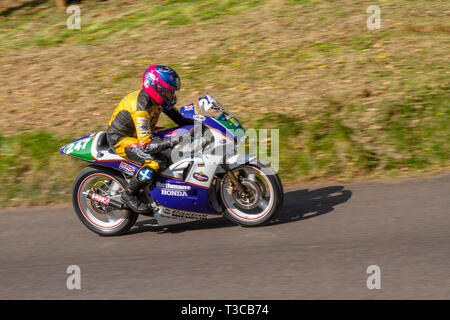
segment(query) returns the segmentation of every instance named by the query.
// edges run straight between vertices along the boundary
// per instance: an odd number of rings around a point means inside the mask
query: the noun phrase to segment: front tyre
[[[252,227],[265,225],[277,218],[280,212],[283,201],[283,190],[280,179],[276,173],[271,167],[258,162],[257,164],[247,164],[236,167],[231,170],[234,176],[240,181],[246,192],[245,196],[241,195],[235,190],[227,174],[224,176],[220,184],[218,197],[225,214],[230,220],[245,227]]]
[[[102,236],[113,236],[122,234],[128,231],[135,223],[139,215],[131,210],[118,210],[91,199],[87,199],[87,193],[91,191],[106,197],[120,201],[120,192],[128,183],[121,175],[114,171],[106,168],[99,168],[91,166],[84,169],[79,173],[74,182],[72,192],[72,200],[75,211],[81,222],[90,230]]]

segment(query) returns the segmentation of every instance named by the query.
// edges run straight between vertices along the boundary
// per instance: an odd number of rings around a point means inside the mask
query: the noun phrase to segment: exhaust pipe
[[[91,190],[86,194],[86,196],[87,198],[101,203],[109,206],[115,209],[123,210],[126,207],[124,203],[118,201],[95,193]]]

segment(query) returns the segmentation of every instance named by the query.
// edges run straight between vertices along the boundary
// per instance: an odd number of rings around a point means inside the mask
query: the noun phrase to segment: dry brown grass
[[[388,37],[371,44],[370,50],[364,51],[342,45],[342,50],[326,55],[311,49],[311,44],[332,42],[342,43],[360,35],[370,37],[370,32],[364,28],[366,16],[363,4],[344,0],[335,13],[332,4],[324,2],[299,12],[299,7],[286,7],[282,1],[272,1],[254,10],[225,19],[219,23],[208,22],[168,28],[149,27],[136,30],[127,30],[110,40],[78,45],[74,44],[40,48],[33,47],[1,51],[0,100],[7,108],[0,122],[3,134],[11,134],[32,128],[41,128],[65,134],[74,129],[76,134],[104,125],[120,97],[139,87],[141,75],[149,61],[179,66],[178,70],[183,80],[180,104],[189,103],[205,91],[214,92],[237,110],[262,114],[268,112],[297,112],[301,115],[307,114],[309,107],[327,106],[331,99],[346,102],[362,101],[369,105],[381,100],[401,98],[404,93],[391,87],[409,75],[402,72],[402,66],[410,65],[412,60],[419,60],[420,51],[429,53],[438,61],[448,58],[448,52],[443,45],[448,39],[447,26],[427,22],[426,29],[442,31],[425,37],[415,36],[423,32],[419,22],[406,23],[408,12],[392,4],[385,10],[382,33],[405,29],[404,37]],[[388,79],[373,79],[367,75],[380,69],[399,72]],[[206,69],[204,57],[217,51],[219,60],[229,54],[235,56],[227,64],[208,60]],[[119,8],[105,11],[87,11],[88,21],[102,15],[118,14]],[[433,75],[414,76],[420,81],[433,82]],[[113,77],[125,74],[125,78],[117,84]],[[434,12],[445,6],[432,6]],[[395,25],[396,19],[402,20],[403,24]],[[252,72],[245,71],[248,65],[252,66]],[[387,56],[381,63],[378,56]],[[408,30],[414,33],[414,37],[408,34]],[[195,70],[207,71],[201,74]]]

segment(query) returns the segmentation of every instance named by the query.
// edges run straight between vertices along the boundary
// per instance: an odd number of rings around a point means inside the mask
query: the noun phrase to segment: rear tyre
[[[253,227],[265,225],[276,219],[279,216],[284,197],[281,182],[277,174],[271,167],[259,162],[256,164],[245,164],[232,169],[233,174],[241,183],[246,190],[247,196],[243,197],[234,189],[228,176],[224,175],[220,183],[218,194],[219,203],[227,217],[232,221],[244,227]]]
[[[93,166],[89,166],[81,171],[75,179],[72,190],[72,200],[75,211],[81,222],[90,230],[102,236],[114,236],[126,233],[135,223],[139,215],[133,211],[129,210],[118,210],[86,197],[86,194],[91,190],[96,193],[109,198],[120,201],[120,192],[127,185],[127,181],[118,173],[107,168],[100,168]]]

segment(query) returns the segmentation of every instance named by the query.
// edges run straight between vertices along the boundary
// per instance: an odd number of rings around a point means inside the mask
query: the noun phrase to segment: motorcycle
[[[181,142],[172,149],[160,152],[170,161],[149,186],[139,192],[140,200],[147,204],[149,210],[141,214],[155,218],[158,226],[165,226],[199,220],[206,220],[225,216],[235,223],[245,227],[264,226],[278,217],[283,201],[283,189],[281,181],[274,169],[257,159],[256,155],[239,153],[238,149],[244,143],[247,136],[238,119],[230,113],[212,96],[207,95],[198,99],[197,105],[193,104],[180,107],[180,113],[183,117],[194,120],[194,125],[182,126],[160,130],[153,133],[151,137],[169,138],[181,136],[186,143]],[[137,221],[139,214],[128,208],[121,200],[120,193],[142,164],[119,156],[108,145],[105,132],[96,132],[76,140],[60,148],[61,153],[91,163],[82,170],[74,180],[72,191],[72,201],[77,216],[88,229],[102,236],[112,236],[126,233]]]

